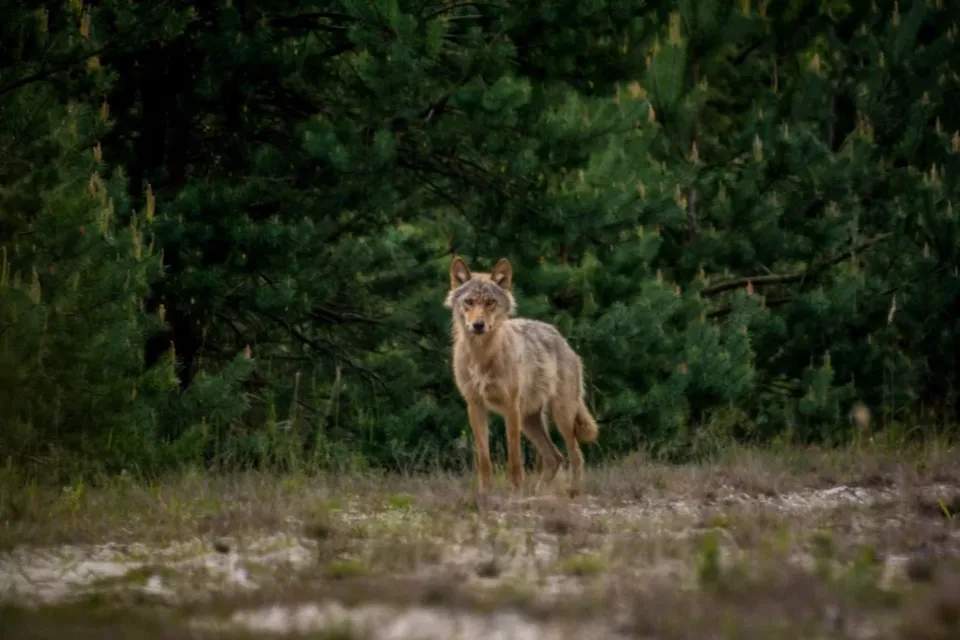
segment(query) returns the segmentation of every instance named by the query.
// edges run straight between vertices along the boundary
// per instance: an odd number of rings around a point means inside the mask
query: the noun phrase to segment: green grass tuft
[[[560,571],[565,574],[582,577],[598,575],[607,571],[609,566],[607,560],[599,555],[588,553],[580,553],[568,557],[561,560],[559,567]]]
[[[337,580],[367,576],[371,573],[369,566],[361,560],[355,559],[338,559],[328,563],[325,569],[325,575],[329,578]]]

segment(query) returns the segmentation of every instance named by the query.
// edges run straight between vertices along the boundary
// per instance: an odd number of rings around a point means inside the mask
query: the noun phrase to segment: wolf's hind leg
[[[550,404],[551,415],[559,430],[564,440],[566,450],[570,460],[571,480],[570,495],[574,496],[578,495],[581,488],[584,460],[576,434],[576,418],[580,403],[578,398],[575,403],[559,397],[553,399]]]
[[[545,415],[540,411],[525,416],[523,423],[523,433],[536,448],[540,465],[540,477],[537,483],[538,488],[542,483],[548,483],[553,480],[563,461],[563,456],[550,437]]]

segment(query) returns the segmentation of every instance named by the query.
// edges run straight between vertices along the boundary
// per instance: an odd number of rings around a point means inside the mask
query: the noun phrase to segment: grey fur
[[[490,281],[473,278],[455,289],[450,291],[445,301],[445,306],[449,308],[462,304],[463,300],[472,295],[482,299],[493,299],[500,305],[508,310],[508,315],[513,317],[516,313],[516,302],[511,292],[504,289]]]
[[[489,457],[487,413],[492,410],[504,416],[507,426],[508,458],[511,480],[518,488],[523,478],[520,437],[522,431],[537,448],[546,479],[553,478],[563,458],[550,439],[545,419],[549,414],[563,436],[572,467],[572,493],[579,490],[583,461],[578,441],[589,442],[597,438],[597,426],[583,400],[582,361],[555,327],[539,321],[512,317],[517,307],[510,289],[512,282],[512,266],[505,259],[498,262],[491,274],[471,272],[461,259],[455,258],[450,268],[451,288],[444,303],[453,311],[455,381],[468,406],[468,413],[474,434],[481,491],[489,484],[491,465]]]

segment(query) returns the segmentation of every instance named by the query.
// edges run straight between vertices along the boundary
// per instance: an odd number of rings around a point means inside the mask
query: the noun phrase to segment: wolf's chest
[[[468,365],[461,368],[457,373],[458,384],[465,397],[479,400],[489,408],[501,411],[507,404],[509,397],[506,381],[503,375],[497,371],[475,365]]]

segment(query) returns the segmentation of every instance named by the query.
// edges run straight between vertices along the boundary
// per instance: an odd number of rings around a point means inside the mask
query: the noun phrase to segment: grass
[[[217,475],[192,470],[149,482],[141,482],[125,475],[108,478],[94,486],[82,483],[63,486],[51,486],[21,479],[14,470],[0,468],[0,549],[19,544],[93,543],[99,540],[153,542],[197,536],[238,535],[288,528],[290,521],[315,522],[320,514],[348,509],[410,511],[417,507],[428,512],[438,508],[462,513],[475,511],[471,478],[440,473],[422,476],[392,476],[378,473],[280,476],[257,472]],[[942,482],[960,485],[960,467],[953,462],[957,449],[938,441],[908,449],[878,447],[871,450],[802,448],[767,450],[730,447],[711,463],[699,465],[673,465],[654,462],[639,454],[618,464],[589,470],[585,493],[611,502],[662,497],[711,501],[719,486],[753,496],[772,496],[804,488],[830,487],[839,484],[871,487]],[[943,514],[960,512],[960,489],[923,507]]]
[[[201,637],[257,637],[248,629],[227,624],[237,612],[276,607],[279,615],[305,603],[339,603],[345,617],[324,622],[356,639],[379,635],[349,615],[384,615],[378,624],[403,623],[406,612],[420,612],[425,638],[453,616],[466,630],[490,623],[530,626],[546,637],[599,636],[616,633],[664,638],[708,637],[960,638],[960,586],[959,451],[949,443],[935,442],[909,448],[726,450],[711,463],[667,466],[639,456],[588,471],[585,497],[572,501],[564,496],[562,480],[544,495],[511,497],[500,489],[482,510],[474,503],[470,478],[437,473],[423,476],[211,474],[190,471],[145,484],[124,476],[58,488],[24,480],[7,468],[0,476],[0,572],[18,571],[63,555],[71,564],[125,562],[113,575],[73,588],[40,607],[36,598],[0,596],[8,637],[56,637],[68,628],[78,636]],[[210,618],[223,622],[214,630],[196,624]],[[159,584],[162,596],[144,591]],[[509,610],[512,618],[490,618]]]
[[[290,528],[291,523],[306,522],[321,526],[327,515],[347,508],[366,508],[375,502],[386,503],[391,510],[407,511],[413,506],[413,492],[428,504],[438,501],[467,505],[471,502],[469,478],[435,475],[428,477],[389,477],[372,473],[352,475],[282,476],[257,472],[217,475],[192,470],[149,482],[138,482],[126,476],[105,479],[96,486],[81,484],[58,487],[22,481],[10,472],[0,473],[0,549],[19,544],[87,543],[101,541],[154,543],[197,536],[248,535],[257,532]],[[398,484],[408,489],[403,495],[392,491]],[[352,504],[343,503],[348,495]],[[48,526],[54,520],[59,526]]]
[[[415,500],[413,496],[405,494],[396,494],[388,496],[387,501],[389,508],[397,510],[409,510],[413,505]]]
[[[342,559],[331,561],[327,566],[325,570],[325,575],[330,578],[339,580],[341,579],[359,577],[368,575],[370,571],[369,567],[362,561],[355,559]]]
[[[568,557],[562,560],[559,565],[559,570],[565,574],[582,577],[597,575],[606,571],[608,567],[607,561],[599,555],[588,553],[580,553]]]

